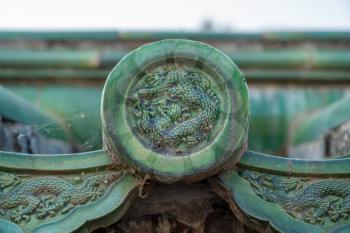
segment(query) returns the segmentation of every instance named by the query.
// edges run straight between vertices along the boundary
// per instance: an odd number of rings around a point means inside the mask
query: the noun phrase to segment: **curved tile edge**
[[[135,195],[131,192],[137,187],[137,179],[130,175],[126,175],[113,185],[104,197],[99,200],[88,205],[78,207],[64,218],[58,221],[47,223],[35,228],[31,233],[44,233],[48,232],[52,233],[69,232],[90,232],[96,229],[110,225],[116,222],[120,219],[130,206]]]
[[[350,232],[350,172],[349,165],[349,159],[342,159],[319,161],[313,161],[282,158],[251,152],[246,152],[236,168],[223,172],[216,177],[211,179],[210,182],[214,190],[229,203],[232,210],[238,219],[250,227],[254,226],[256,230],[266,232],[305,233],[303,232],[318,233],[324,232],[337,233]],[[309,165],[310,172],[306,173]]]
[[[53,156],[45,155],[23,155],[15,153],[0,152],[0,232],[12,233],[71,232],[90,232],[98,228],[107,226],[119,220],[123,215],[136,197],[138,184],[137,178],[123,170],[113,166],[105,152],[102,150],[98,151],[77,154]]]

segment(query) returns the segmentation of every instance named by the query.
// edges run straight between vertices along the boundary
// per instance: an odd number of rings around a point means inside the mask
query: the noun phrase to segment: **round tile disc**
[[[189,182],[199,180],[215,174],[226,167],[231,166],[239,159],[246,146],[249,117],[249,101],[248,90],[245,79],[240,71],[230,58],[218,50],[208,45],[195,41],[171,39],[148,44],[133,51],[120,61],[110,74],[107,80],[103,91],[102,106],[102,119],[104,146],[115,161],[120,161],[142,174],[149,174],[154,179],[168,183],[184,180]]]

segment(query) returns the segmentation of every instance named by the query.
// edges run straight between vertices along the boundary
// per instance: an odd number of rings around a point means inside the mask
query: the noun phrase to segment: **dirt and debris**
[[[17,152],[31,154],[56,154],[71,153],[75,151],[74,146],[68,144],[64,142],[59,140],[46,137],[37,132],[37,130],[32,126],[10,121],[0,117],[0,150],[10,152]]]
[[[107,228],[95,230],[94,233],[257,233],[254,231],[250,230],[235,218],[227,203],[211,190],[206,182],[192,184],[175,184],[171,185],[157,184],[155,185],[147,198],[139,199],[120,221]]]
[[[350,155],[350,121],[345,123],[344,123],[333,129],[325,136],[326,146],[327,144],[326,155],[327,157],[342,156]]]

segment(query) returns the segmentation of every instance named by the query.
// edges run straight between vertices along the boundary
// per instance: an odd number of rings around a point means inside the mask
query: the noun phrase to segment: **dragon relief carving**
[[[10,218],[14,223],[28,222],[34,214],[39,219],[44,219],[48,217],[53,217],[59,214],[65,214],[77,206],[91,202],[102,196],[110,183],[119,176],[115,174],[105,175],[95,175],[87,177],[78,184],[66,180],[62,178],[54,177],[40,177],[31,179],[23,180],[19,177],[13,174],[2,172],[0,172],[0,213],[2,216]]]
[[[183,155],[186,150],[191,148],[198,144],[208,137],[209,132],[213,128],[219,112],[220,101],[217,95],[211,88],[210,82],[204,75],[197,72],[192,72],[181,69],[174,69],[167,72],[149,75],[139,81],[133,91],[131,99],[133,100],[132,109],[136,124],[136,131],[146,140],[154,147],[152,148],[159,151],[168,149],[175,151],[175,155]],[[168,150],[166,154],[172,154]]]
[[[324,225],[326,220],[335,223],[341,220],[346,220],[349,218],[350,210],[350,184],[346,182],[331,179],[314,181],[305,179],[301,179],[293,177],[290,178],[282,176],[265,174],[247,170],[240,173],[242,177],[249,181],[254,192],[263,199],[267,201],[279,204],[286,212],[294,217],[302,220],[311,224],[317,224]]]

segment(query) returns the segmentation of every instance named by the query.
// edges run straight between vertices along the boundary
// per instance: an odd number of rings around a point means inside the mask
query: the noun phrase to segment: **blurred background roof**
[[[223,32],[246,31],[295,31],[299,30],[306,31],[350,31],[350,1],[344,0],[323,0],[315,1],[293,0],[217,0],[213,1],[197,0],[178,0],[174,1],[154,0],[141,1],[131,0],[101,0],[97,1],[75,0],[61,0],[57,1],[37,0],[24,1],[18,0],[0,0],[0,30],[43,30],[48,29],[52,30],[83,29],[111,29],[130,30],[215,31]]]

